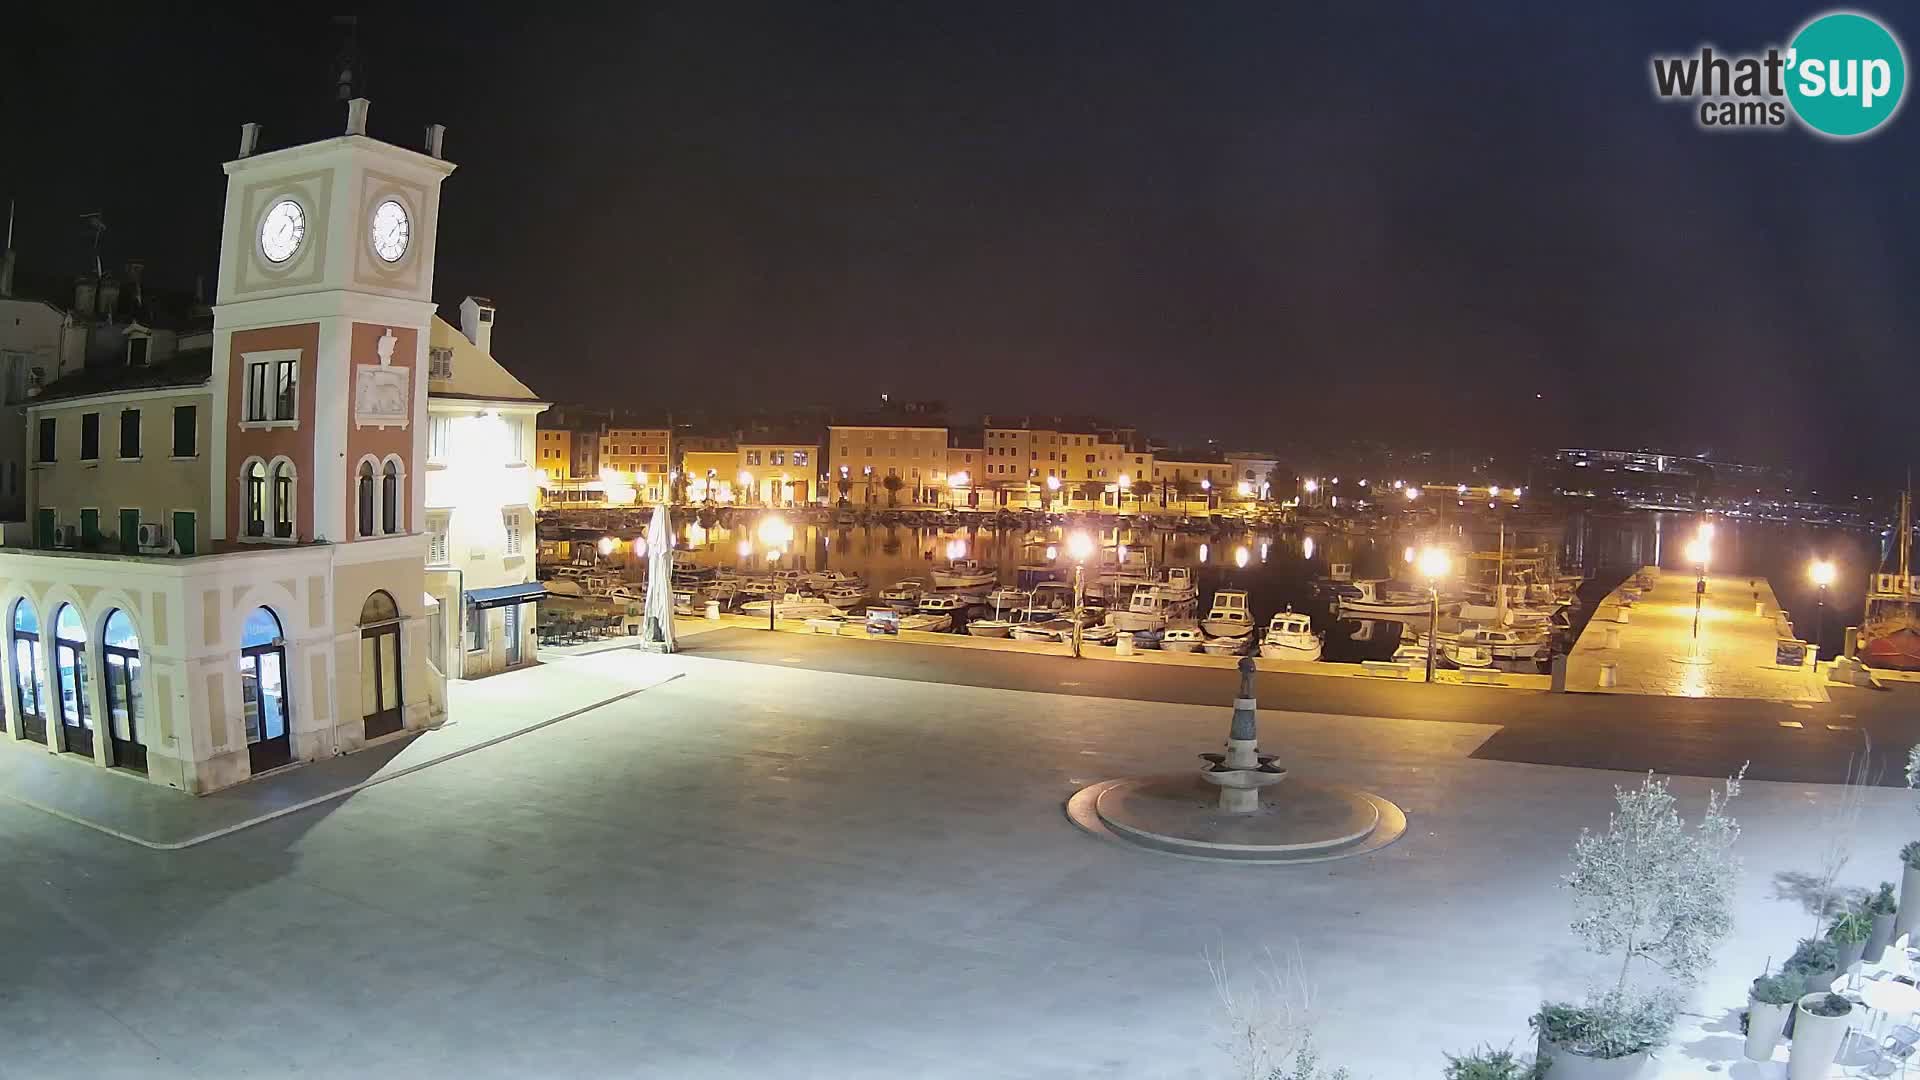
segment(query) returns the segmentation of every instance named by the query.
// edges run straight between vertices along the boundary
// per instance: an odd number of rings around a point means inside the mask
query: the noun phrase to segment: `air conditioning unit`
[[[140,523],[137,528],[137,546],[142,553],[165,552],[170,548],[165,529],[160,523]]]
[[[69,525],[57,525],[53,528],[52,539],[54,548],[70,549],[77,546],[78,537],[76,528]]]

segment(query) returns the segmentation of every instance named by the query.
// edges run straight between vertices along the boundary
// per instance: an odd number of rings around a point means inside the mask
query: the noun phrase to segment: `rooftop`
[[[42,404],[122,391],[200,386],[206,384],[210,376],[212,351],[209,347],[180,351],[164,360],[149,365],[93,364],[45,385],[31,403]]]

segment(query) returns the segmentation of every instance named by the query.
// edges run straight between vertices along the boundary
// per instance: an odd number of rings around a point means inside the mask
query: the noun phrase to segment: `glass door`
[[[362,703],[366,737],[372,739],[400,730],[402,723],[400,668],[400,626],[396,622],[380,626],[364,628],[362,632]]]
[[[521,606],[517,603],[506,605],[504,612],[506,662],[508,666],[518,666],[521,661]]]
[[[283,675],[284,651],[280,646],[262,646],[244,650],[240,662],[243,699],[251,769],[255,774],[287,764],[292,760],[285,688]]]

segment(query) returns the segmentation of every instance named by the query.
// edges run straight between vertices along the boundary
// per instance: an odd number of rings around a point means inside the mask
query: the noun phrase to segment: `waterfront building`
[[[496,310],[490,301],[471,296],[462,303],[459,330],[435,315],[429,343],[428,440],[425,475],[425,528],[428,536],[427,591],[438,603],[428,637],[433,663],[451,678],[473,678],[533,663],[538,600],[545,592],[535,579],[535,506],[539,484],[531,460],[537,417],[548,407],[492,356],[490,336]]]
[[[1260,501],[1293,497],[1294,491],[1281,489],[1287,485],[1275,483],[1274,476],[1280,465],[1279,458],[1263,453],[1241,451],[1224,454],[1232,476],[1231,497],[1243,501]]]
[[[1166,509],[1177,511],[1203,509],[1216,504],[1232,490],[1234,474],[1232,466],[1221,460],[1212,460],[1202,452],[1173,450],[1156,453],[1153,464],[1153,494]]]
[[[673,431],[668,424],[637,426],[609,426],[601,432],[598,466],[593,475],[616,488],[631,487],[638,501],[653,503],[666,499],[673,482],[674,458],[672,447]]]
[[[774,440],[756,437],[755,441],[742,441],[737,448],[734,500],[761,506],[798,506],[813,503],[820,494],[820,447],[816,441],[793,438]]]
[[[428,344],[440,184],[454,168],[439,156],[437,126],[422,153],[368,138],[366,100],[353,100],[346,135],[257,154],[258,125],[246,124],[228,178],[210,352],[180,350],[166,363],[132,350],[121,363],[90,355],[46,384],[27,412],[35,455],[26,493],[34,534],[0,549],[0,624],[4,625],[5,738],[200,793],[300,760],[323,758],[440,722],[445,712],[444,674],[431,663],[429,627],[438,603],[428,595],[421,463],[426,459]]]
[[[829,425],[828,432],[828,483],[833,486],[843,477],[852,482],[852,502],[885,505],[891,502],[906,505],[930,501],[928,493],[944,482],[949,432],[946,425],[872,422]],[[898,486],[889,500],[888,477],[898,478]]]
[[[679,467],[687,478],[686,495],[688,502],[733,503],[737,498],[736,486],[740,465],[740,453],[731,440],[707,437],[701,440],[702,449],[686,449],[682,451]]]

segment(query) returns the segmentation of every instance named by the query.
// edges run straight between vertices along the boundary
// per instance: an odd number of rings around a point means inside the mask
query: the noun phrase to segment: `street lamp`
[[[749,471],[741,470],[736,478],[737,482],[741,489],[747,495],[742,504],[751,505],[754,479]]]
[[[1118,489],[1117,500],[1119,504],[1117,508],[1123,514],[1125,510],[1124,500],[1131,487],[1132,481],[1131,475],[1122,471],[1117,478],[1117,485]]]
[[[1067,539],[1068,553],[1075,563],[1074,580],[1074,598],[1072,640],[1072,656],[1080,657],[1082,649],[1082,629],[1084,586],[1084,563],[1096,548],[1093,539],[1083,530],[1076,530]]]
[[[705,496],[705,501],[710,504],[715,501],[715,490],[717,470],[713,468],[708,468],[707,473]]]
[[[1434,679],[1438,633],[1438,617],[1439,613],[1437,588],[1438,580],[1448,572],[1450,563],[1448,554],[1443,548],[1429,547],[1420,554],[1418,563],[1421,573],[1428,579],[1430,591],[1430,621],[1426,662],[1426,679],[1430,684]]]
[[[1209,513],[1211,513],[1213,506],[1211,491],[1212,491],[1212,484],[1210,478],[1202,478],[1201,485]]]
[[[1706,590],[1706,575],[1711,553],[1710,542],[1710,533],[1704,525],[1699,534],[1686,545],[1685,554],[1687,560],[1695,566],[1697,575],[1696,584],[1696,600],[1691,639],[1692,657],[1696,662],[1699,658],[1699,628],[1704,594]]]
[[[792,537],[792,528],[779,515],[773,514],[759,524],[758,533],[761,541],[767,548],[767,560],[769,568],[769,631],[774,630],[779,597],[776,573],[779,560],[783,557],[785,547]]]
[[[1052,498],[1060,489],[1060,481],[1058,477],[1050,474],[1046,479],[1047,494],[1044,500],[1043,511],[1050,511]]]
[[[1819,590],[1816,623],[1815,654],[1816,666],[1820,641],[1824,636],[1824,609],[1828,590],[1836,576],[1836,566],[1830,559],[1816,559],[1810,566],[1809,577]]]

